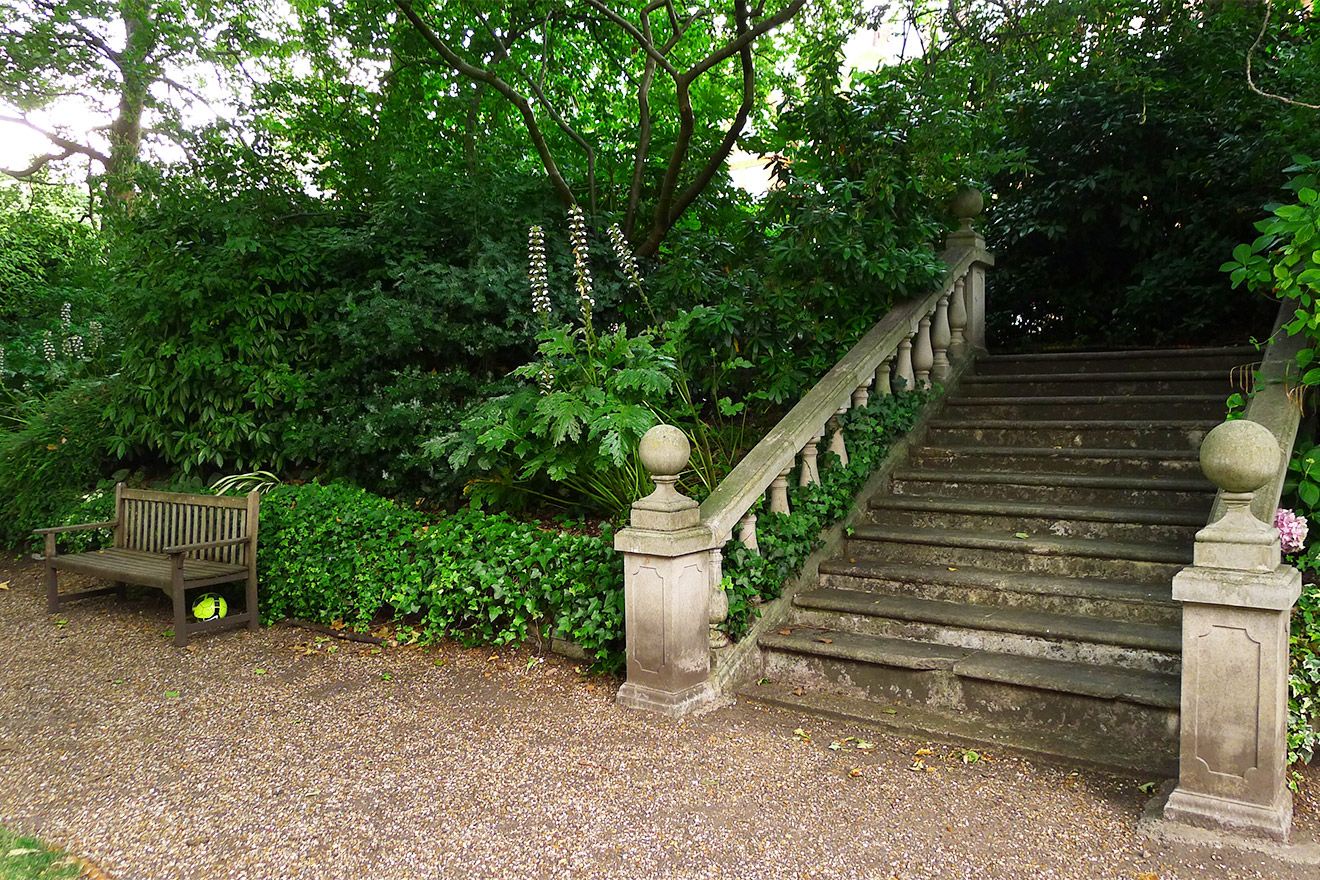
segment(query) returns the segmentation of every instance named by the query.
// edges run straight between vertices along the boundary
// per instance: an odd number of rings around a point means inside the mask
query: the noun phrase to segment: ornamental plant
[[[1308,532],[1308,524],[1306,519],[1290,510],[1281,508],[1276,511],[1274,525],[1280,534],[1281,549],[1285,553],[1291,554],[1300,553],[1304,548]]]
[[[514,506],[578,507],[604,515],[619,515],[651,488],[636,451],[644,432],[662,420],[682,427],[693,440],[695,483],[711,488],[728,457],[702,418],[680,363],[683,321],[632,333],[623,323],[598,328],[591,255],[591,233],[582,211],[575,206],[569,210],[568,227],[572,259],[571,307],[566,318],[557,317],[547,264],[545,231],[536,225],[528,233],[528,279],[533,314],[539,322],[536,357],[511,372],[514,388],[471,409],[454,432],[430,440],[424,447],[443,466],[471,474],[464,491],[475,503]],[[625,283],[650,312],[636,258],[617,226],[608,237]],[[726,400],[722,410],[733,414],[738,408]]]

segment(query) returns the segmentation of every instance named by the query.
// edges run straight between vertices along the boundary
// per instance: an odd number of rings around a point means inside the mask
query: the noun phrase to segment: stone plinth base
[[[1284,788],[1274,804],[1265,806],[1178,789],[1171,792],[1164,809],[1164,818],[1172,822],[1222,832],[1248,835],[1281,842],[1288,842],[1293,810],[1292,793]]]
[[[1145,836],[1164,843],[1222,848],[1262,854],[1292,865],[1305,866],[1320,866],[1320,842],[1299,833],[1292,836],[1291,842],[1285,842],[1265,836],[1245,835],[1240,827],[1228,830],[1173,819],[1169,813],[1180,814],[1182,809],[1174,800],[1171,794],[1175,783],[1171,780],[1147,805],[1136,829]]]
[[[632,682],[624,682],[616,696],[616,703],[627,708],[647,710],[673,718],[680,718],[700,709],[715,703],[718,695],[710,682],[704,682],[677,692],[665,691]]]

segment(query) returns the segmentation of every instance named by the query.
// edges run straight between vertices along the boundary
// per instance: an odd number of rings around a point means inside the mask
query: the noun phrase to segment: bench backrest
[[[167,547],[255,535],[258,513],[259,496],[254,492],[245,497],[232,497],[175,493],[119,487],[115,490],[118,526],[115,530],[115,547],[158,553]],[[238,565],[249,565],[248,544],[199,551],[190,555],[197,558]]]

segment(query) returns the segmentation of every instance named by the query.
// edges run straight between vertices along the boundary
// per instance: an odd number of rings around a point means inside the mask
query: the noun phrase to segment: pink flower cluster
[[[1281,508],[1276,511],[1274,523],[1275,528],[1279,531],[1282,551],[1286,553],[1297,553],[1302,551],[1308,534],[1308,523],[1305,517],[1300,516],[1290,510]]]

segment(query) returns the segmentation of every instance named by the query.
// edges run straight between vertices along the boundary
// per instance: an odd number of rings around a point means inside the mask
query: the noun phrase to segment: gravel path
[[[1320,876],[1320,872],[1220,850],[1154,845],[1133,831],[1145,798],[1131,779],[1051,767],[999,754],[965,766],[960,750],[743,704],[677,724],[613,706],[614,681],[584,677],[568,662],[511,650],[373,649],[285,627],[204,638],[177,652],[162,635],[170,620],[162,596],[144,593],[123,604],[104,596],[47,616],[34,568],[0,570],[0,642],[6,654],[0,684],[0,823],[82,852],[120,880],[340,878],[826,878],[1080,878],[1271,878]],[[1311,772],[1298,803],[1298,827],[1313,833],[1320,825],[1320,775]],[[827,747],[847,735],[875,743],[873,750]],[[918,756],[931,770],[910,770]]]

